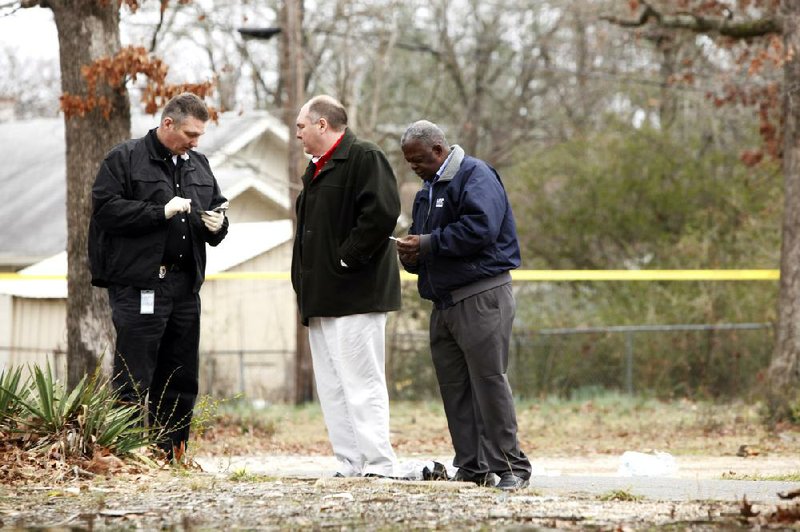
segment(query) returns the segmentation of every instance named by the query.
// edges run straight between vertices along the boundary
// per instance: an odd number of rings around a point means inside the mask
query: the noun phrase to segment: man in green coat
[[[343,105],[330,96],[317,96],[308,101],[298,113],[296,135],[312,159],[303,177],[303,189],[296,202],[297,225],[292,259],[292,280],[302,321],[308,328],[317,391],[334,453],[339,462],[338,476],[395,476],[396,460],[389,438],[389,412],[385,373],[385,328],[387,313],[400,308],[399,269],[394,248],[390,239],[401,211],[395,175],[383,152],[373,143],[358,139],[347,127],[347,114]]]

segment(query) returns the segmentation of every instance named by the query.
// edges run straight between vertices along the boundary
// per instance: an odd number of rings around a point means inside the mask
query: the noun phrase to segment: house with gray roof
[[[63,118],[58,117],[0,123],[0,186],[5,204],[0,211],[0,271],[15,271],[38,262],[66,249],[66,171]],[[270,211],[269,219],[289,218],[290,205],[289,182],[286,165],[288,134],[286,127],[275,117],[265,112],[257,111],[239,115],[222,115],[218,123],[209,123],[198,150],[208,156],[220,186],[227,195],[237,196],[247,193],[258,197],[256,210],[267,207]],[[149,129],[158,126],[158,117],[138,114],[132,118],[133,137],[143,136]],[[242,197],[241,221],[261,219],[265,214],[248,209]]]
[[[237,115],[222,115],[217,123],[209,123],[198,149],[208,157],[224,195],[230,200],[228,237],[217,247],[208,247],[207,281],[202,290],[203,307],[201,319],[201,383],[206,394],[229,395],[235,392],[271,400],[291,398],[296,322],[295,298],[288,279],[293,231],[291,222],[292,192],[287,167],[289,130],[278,119],[266,112],[250,112]],[[0,270],[34,276],[34,280],[0,280],[0,370],[13,365],[50,362],[59,374],[64,371],[66,342],[66,172],[63,118],[56,118],[0,123],[0,191],[7,202],[0,214]],[[159,122],[157,116],[134,116],[131,126],[134,136],[142,136]],[[286,272],[273,279],[261,279],[252,272]]]

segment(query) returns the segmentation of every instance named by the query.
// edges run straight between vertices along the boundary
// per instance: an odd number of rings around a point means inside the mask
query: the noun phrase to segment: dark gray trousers
[[[517,424],[514,404],[506,373],[511,329],[515,311],[515,303],[510,283],[467,298],[446,309],[432,311],[430,325],[431,352],[455,453],[454,466],[472,474],[494,473],[498,475],[510,471],[526,480],[531,474],[531,465],[525,454],[520,450],[517,438]]]

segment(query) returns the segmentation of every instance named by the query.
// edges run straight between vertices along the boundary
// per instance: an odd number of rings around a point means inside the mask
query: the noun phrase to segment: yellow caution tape
[[[58,280],[62,281],[67,279],[65,275],[32,275],[12,273],[0,273],[0,281],[25,281],[48,280]]]
[[[207,275],[205,279],[222,279],[227,280],[231,279],[248,280],[290,280],[290,272],[261,272],[255,271],[253,272],[223,272]]]
[[[510,272],[514,281],[750,281],[779,280],[781,271],[768,269],[756,270],[733,270],[698,269],[694,270],[519,270]]]
[[[515,270],[511,272],[513,281],[561,282],[566,281],[763,281],[780,280],[780,272],[776,269],[725,270],[709,269],[696,269],[694,270]],[[234,280],[278,280],[285,281],[290,279],[290,272],[260,271],[251,272],[224,272],[207,275],[207,279]],[[31,275],[12,273],[0,273],[0,281],[66,280],[64,275]],[[416,280],[416,275],[401,271],[401,280],[408,281]]]

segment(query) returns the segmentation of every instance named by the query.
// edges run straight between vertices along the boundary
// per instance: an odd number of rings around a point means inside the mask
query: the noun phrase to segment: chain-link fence
[[[773,329],[770,323],[722,323],[547,329],[514,331],[509,358],[509,378],[516,397],[573,396],[589,389],[604,389],[662,397],[746,397],[751,394],[769,363],[773,342]],[[418,399],[438,396],[436,378],[430,358],[427,331],[407,332],[390,339],[390,348],[387,358],[387,377],[391,396],[396,399]]]
[[[747,398],[754,391],[769,363],[773,344],[773,326],[768,323],[723,323],[717,324],[643,325],[626,326],[524,330],[515,329],[512,336],[508,373],[515,397],[532,398],[553,395],[571,398],[588,390],[612,390],[658,397],[696,397]],[[267,398],[271,400],[290,400],[293,375],[292,354],[279,349],[201,351],[201,392],[217,396],[235,396]],[[435,373],[431,362],[427,331],[390,326],[388,333],[386,371],[389,392],[392,399],[431,399],[439,396]],[[62,349],[22,349],[37,357],[34,363],[51,364],[57,378],[65,379],[66,357]]]

